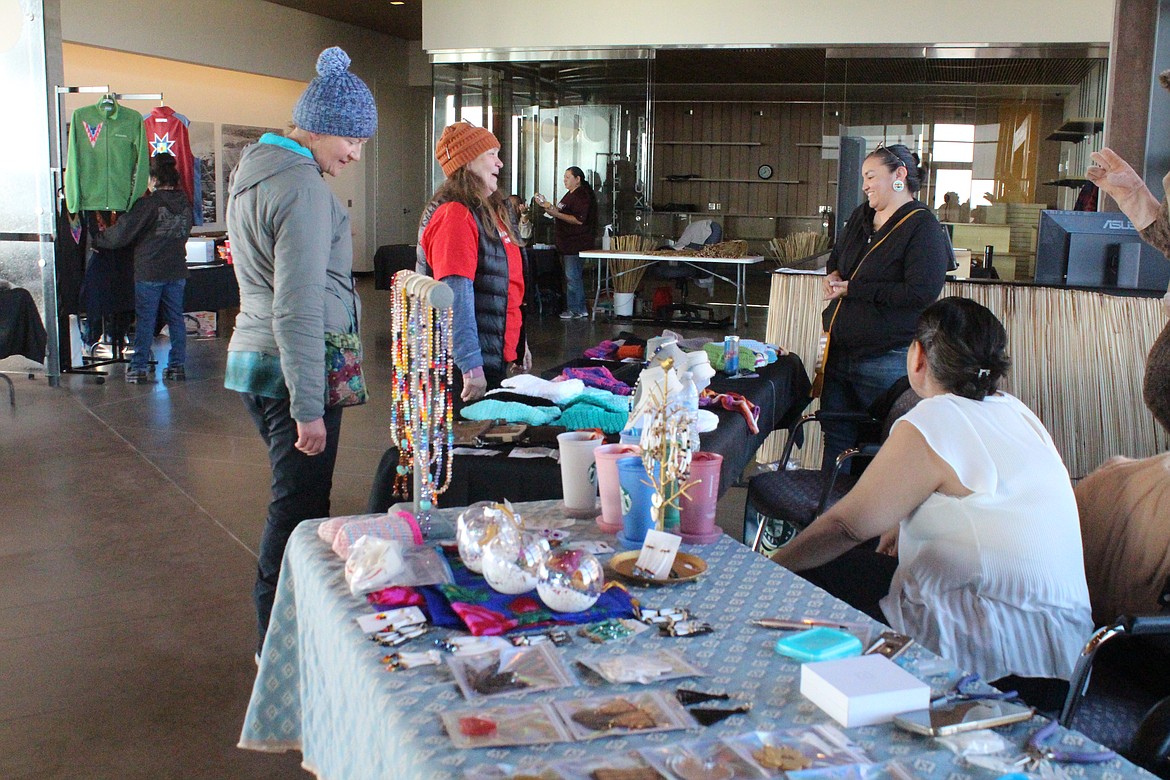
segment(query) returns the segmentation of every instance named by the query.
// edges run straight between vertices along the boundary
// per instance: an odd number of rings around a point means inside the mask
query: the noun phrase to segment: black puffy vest
[[[485,371],[503,373],[505,366],[503,352],[505,333],[509,285],[509,271],[505,245],[499,237],[493,237],[485,228],[479,215],[473,212],[477,225],[479,236],[478,261],[473,285],[475,293],[475,311],[479,341]]]
[[[472,210],[472,214],[476,222],[479,240],[476,273],[473,281],[475,313],[478,337],[485,373],[502,376],[505,369],[503,350],[505,334],[509,285],[509,271],[505,245],[499,237],[494,238],[485,229],[479,214]],[[417,252],[417,271],[430,276],[434,275],[422,248],[422,236],[431,216],[442,202],[432,201],[428,206],[420,225]]]

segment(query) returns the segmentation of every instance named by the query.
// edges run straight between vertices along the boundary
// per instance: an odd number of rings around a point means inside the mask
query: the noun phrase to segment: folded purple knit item
[[[608,368],[600,366],[592,367],[570,367],[564,369],[562,375],[567,378],[580,380],[587,386],[603,389],[618,395],[629,395],[633,393],[633,388],[616,379]]]
[[[619,344],[611,340],[604,340],[597,345],[584,351],[583,355],[588,358],[595,359],[611,359],[618,348]]]

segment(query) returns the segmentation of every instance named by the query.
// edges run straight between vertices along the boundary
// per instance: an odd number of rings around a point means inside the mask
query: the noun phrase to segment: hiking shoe
[[[131,369],[127,369],[125,376],[125,381],[131,384],[146,383],[150,381],[150,376],[148,372],[144,370],[139,371]]]
[[[569,320],[574,318],[574,313],[568,310],[560,312],[559,318],[563,320]]]
[[[185,369],[182,365],[175,367],[167,367],[163,373],[163,379],[173,381],[186,381]]]

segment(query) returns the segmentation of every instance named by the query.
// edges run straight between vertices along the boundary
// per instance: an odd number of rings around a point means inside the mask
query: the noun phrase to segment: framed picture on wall
[[[261,136],[268,132],[282,134],[281,129],[227,124],[222,124],[221,129],[223,180],[225,187],[241,156],[243,149],[259,140]]]
[[[213,123],[192,121],[188,127],[188,131],[192,154],[195,160],[195,170],[200,182],[201,208],[204,225],[214,225],[219,222],[217,210],[216,162],[215,128]]]

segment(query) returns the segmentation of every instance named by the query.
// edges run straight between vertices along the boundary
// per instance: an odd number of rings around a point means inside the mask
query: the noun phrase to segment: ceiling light
[[[404,0],[390,0],[390,5],[403,5],[405,4]]]

